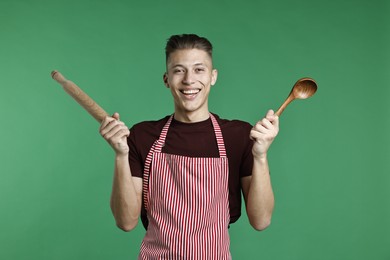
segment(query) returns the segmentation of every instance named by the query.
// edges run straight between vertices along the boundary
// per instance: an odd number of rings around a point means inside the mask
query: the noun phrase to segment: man
[[[140,216],[147,231],[142,243],[139,258],[145,259],[231,259],[228,226],[241,216],[241,189],[244,196],[246,209],[249,220],[254,229],[263,230],[270,224],[274,203],[274,198],[268,169],[267,152],[278,131],[279,120],[272,110],[268,111],[265,117],[252,126],[239,120],[228,121],[208,111],[208,98],[211,87],[216,83],[218,74],[212,63],[212,44],[206,39],[193,34],[171,36],[166,45],[166,71],[163,77],[164,85],[170,89],[174,103],[174,114],[159,120],[139,123],[132,127],[131,134],[127,126],[119,120],[119,114],[115,113],[112,117],[108,117],[101,123],[100,132],[115,151],[115,166],[111,202],[111,208],[118,227],[126,231],[132,230],[137,224]]]

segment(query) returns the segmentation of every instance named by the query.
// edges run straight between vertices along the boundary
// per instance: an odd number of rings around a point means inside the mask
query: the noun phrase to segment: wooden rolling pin
[[[100,123],[101,123],[103,119],[107,116],[108,116],[108,113],[103,109],[91,98],[84,92],[75,84],[71,81],[67,80],[61,73],[55,70],[51,73],[52,78],[58,82],[69,95],[73,97],[82,107]]]

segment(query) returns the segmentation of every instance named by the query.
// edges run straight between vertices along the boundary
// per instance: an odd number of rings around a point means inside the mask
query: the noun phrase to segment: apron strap
[[[226,151],[224,142],[221,129],[215,117],[210,113],[210,116],[212,123],[214,131],[216,137],[219,154],[220,157],[226,157]],[[173,115],[172,114],[164,126],[161,132],[159,139],[155,142],[154,151],[155,152],[161,153],[162,149],[164,146],[168,131],[168,130],[173,119]]]
[[[213,126],[216,137],[219,153],[220,157],[226,157],[226,151],[224,142],[222,134],[222,132],[218,123],[215,117],[210,113],[210,117],[212,121]]]
[[[162,150],[162,146],[163,148],[165,144],[165,140],[167,136],[168,130],[173,119],[173,115],[171,115],[166,123],[163,128],[161,132],[158,140],[156,140],[153,149],[154,147],[154,152],[162,153],[161,152]]]

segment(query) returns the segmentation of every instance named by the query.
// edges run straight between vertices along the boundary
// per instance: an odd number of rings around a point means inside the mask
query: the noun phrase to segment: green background
[[[390,167],[389,159],[390,15],[389,2],[384,0],[348,1],[247,1],[243,0],[219,1],[105,1],[81,0],[51,1],[0,0],[0,109],[1,113],[0,180],[0,259],[135,259],[144,233],[142,224],[128,234],[117,229],[109,208],[114,153],[98,133],[98,124],[51,79],[50,72],[56,69],[75,82],[110,113],[118,111],[128,126],[140,121],[160,118],[173,112],[173,105],[169,91],[163,86],[162,77],[165,67],[164,48],[166,40],[171,34],[194,33],[208,37],[215,46],[214,62],[220,76],[210,96],[210,109],[224,118],[245,120],[253,124],[264,115],[269,108],[277,109],[284,100],[297,79],[306,76],[315,78],[320,88],[315,96],[307,100],[294,101],[286,110],[281,119],[281,130],[270,151],[270,162],[276,205],[271,226],[261,233],[251,229],[244,212],[240,220],[230,228],[233,259],[339,259],[368,260],[390,259]]]

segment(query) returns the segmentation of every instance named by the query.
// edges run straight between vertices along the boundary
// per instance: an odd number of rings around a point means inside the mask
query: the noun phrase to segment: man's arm
[[[247,214],[250,222],[254,229],[259,230],[263,230],[270,225],[274,206],[274,196],[270,179],[268,162],[267,157],[267,153],[270,146],[274,139],[277,135],[279,130],[279,120],[272,110],[269,110],[265,118],[256,123],[256,124],[251,131],[250,136],[254,142],[252,150],[253,158],[253,163],[252,176],[245,177],[241,179],[241,184],[245,200]]]
[[[127,126],[123,122],[119,121],[119,114],[115,113],[112,117],[106,117],[101,124],[100,131],[101,134],[115,151],[115,161],[113,183],[110,204],[112,212],[116,221],[117,226],[124,231],[130,231],[136,227],[140,215],[142,200],[142,178],[132,177],[128,158],[129,148],[127,142],[127,138],[130,133]]]

